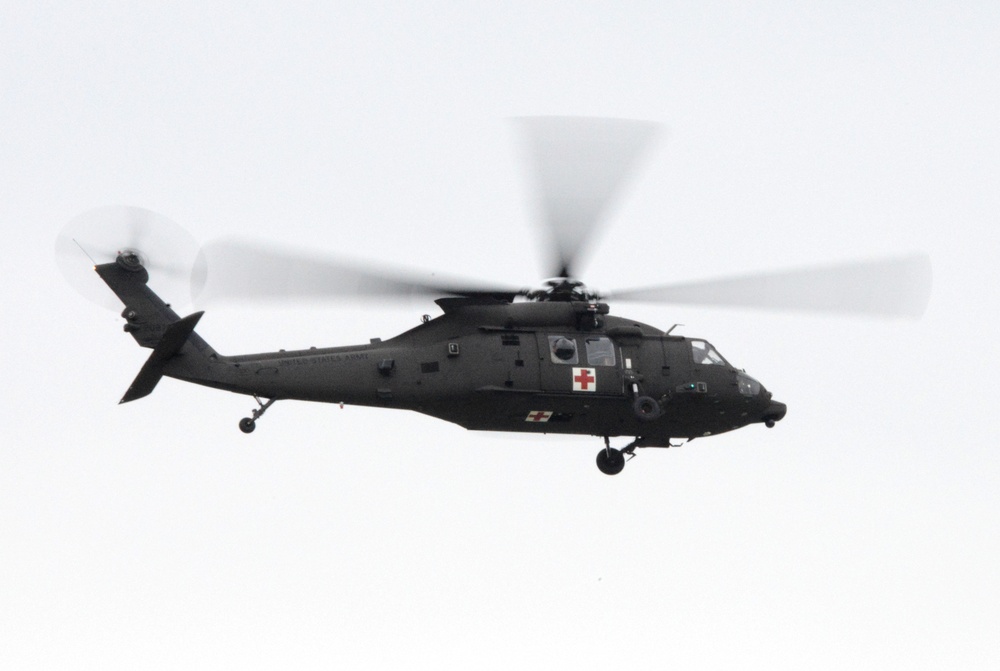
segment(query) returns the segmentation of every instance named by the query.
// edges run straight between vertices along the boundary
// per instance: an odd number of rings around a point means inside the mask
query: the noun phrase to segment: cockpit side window
[[[726,365],[725,361],[719,353],[708,343],[702,340],[691,340],[692,354],[695,365]]]
[[[588,365],[595,366],[614,366],[616,362],[614,343],[610,338],[604,337],[586,337],[585,343]]]
[[[551,362],[559,364],[579,364],[579,355],[575,338],[558,335],[550,335],[548,337]]]

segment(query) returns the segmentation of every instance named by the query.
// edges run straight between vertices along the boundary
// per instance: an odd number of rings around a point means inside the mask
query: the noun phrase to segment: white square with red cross
[[[573,370],[573,391],[590,392],[596,392],[597,386],[596,373],[596,369],[592,368],[575,368]]]

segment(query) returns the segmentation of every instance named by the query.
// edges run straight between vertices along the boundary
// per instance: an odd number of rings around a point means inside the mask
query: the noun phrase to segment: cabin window
[[[579,356],[575,339],[559,335],[548,335],[550,356],[553,363],[562,364],[575,364],[579,363]]]
[[[614,343],[608,337],[589,337],[585,339],[586,352],[588,364],[592,366],[614,366],[616,362]]]
[[[702,340],[691,340],[692,354],[695,365],[726,365],[725,361],[719,353],[708,343]]]

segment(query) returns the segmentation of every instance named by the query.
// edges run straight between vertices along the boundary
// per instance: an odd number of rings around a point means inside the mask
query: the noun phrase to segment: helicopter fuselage
[[[787,411],[755,380],[729,364],[706,340],[673,335],[636,321],[610,315],[607,304],[572,300],[513,302],[488,297],[444,298],[437,301],[444,313],[392,338],[360,345],[231,356],[219,354],[193,330],[202,313],[181,318],[148,287],[146,269],[127,260],[96,266],[97,271],[124,303],[125,329],[139,344],[154,351],[121,402],[147,396],[163,376],[269,400],[239,425],[252,432],[255,420],[276,400],[297,400],[413,410],[476,430],[636,437],[627,449],[669,446],[671,437],[691,439],[730,431],[752,423],[775,424]]]

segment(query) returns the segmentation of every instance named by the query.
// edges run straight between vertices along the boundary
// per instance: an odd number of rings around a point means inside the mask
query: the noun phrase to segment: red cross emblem
[[[573,368],[573,391],[585,391],[592,392],[596,391],[596,370],[588,368]]]
[[[546,422],[550,419],[553,414],[553,411],[533,411],[528,414],[525,421],[532,422]]]

